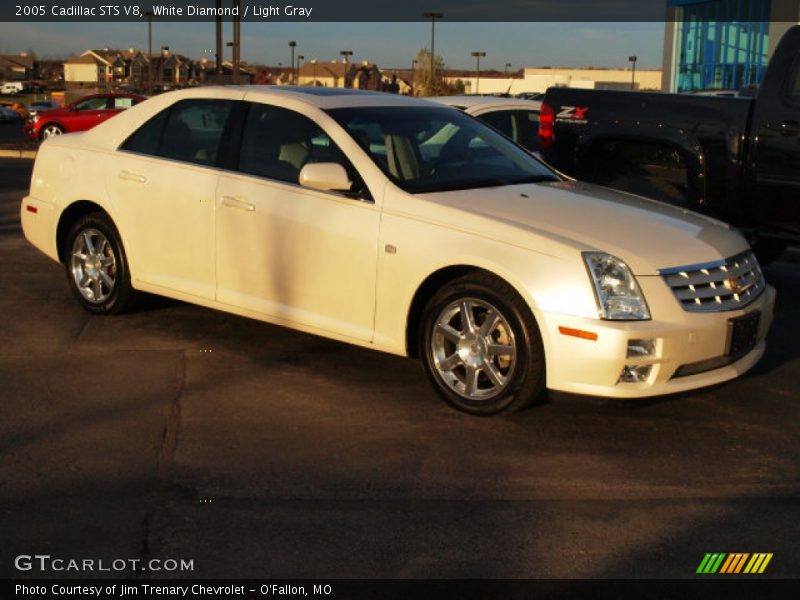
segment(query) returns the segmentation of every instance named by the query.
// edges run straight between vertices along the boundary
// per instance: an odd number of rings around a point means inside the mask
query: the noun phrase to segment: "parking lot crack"
[[[187,371],[187,360],[185,352],[181,352],[179,361],[176,371],[176,389],[175,394],[170,404],[166,421],[162,433],[157,462],[157,476],[160,480],[166,478],[174,461],[174,457],[177,447],[181,416],[181,398],[186,387]]]

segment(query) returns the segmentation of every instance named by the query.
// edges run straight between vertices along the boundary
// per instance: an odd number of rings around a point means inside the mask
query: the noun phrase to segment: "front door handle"
[[[255,210],[254,204],[244,201],[232,196],[222,196],[222,204],[227,207],[231,208],[235,208],[240,210],[251,211]]]
[[[119,172],[119,178],[124,180],[137,182],[138,183],[144,183],[147,181],[146,177],[140,174],[130,171],[124,170]]]

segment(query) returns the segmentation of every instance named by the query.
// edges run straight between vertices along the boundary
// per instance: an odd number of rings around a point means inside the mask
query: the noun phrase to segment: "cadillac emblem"
[[[745,284],[741,276],[732,275],[724,282],[724,286],[735,294],[741,294],[745,292],[753,286],[753,283]]]

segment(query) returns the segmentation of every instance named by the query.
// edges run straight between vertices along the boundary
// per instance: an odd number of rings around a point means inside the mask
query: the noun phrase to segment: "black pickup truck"
[[[788,242],[800,243],[800,26],[793,27],[782,37],[754,98],[548,88],[541,108],[539,133],[541,153],[547,162],[570,176],[676,204],[728,221],[750,235],[752,243],[764,261],[777,257]]]

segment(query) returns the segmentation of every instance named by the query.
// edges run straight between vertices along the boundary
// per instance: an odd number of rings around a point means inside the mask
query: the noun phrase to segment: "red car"
[[[52,110],[37,114],[26,121],[24,128],[24,132],[27,137],[37,140],[42,140],[53,135],[87,130],[126,109],[146,99],[142,96],[132,94],[116,93],[107,93],[86,96],[60,109]]]

